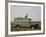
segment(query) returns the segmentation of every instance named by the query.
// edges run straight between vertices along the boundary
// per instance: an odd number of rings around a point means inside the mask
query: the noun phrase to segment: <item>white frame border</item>
[[[43,5],[41,4],[27,4],[17,3],[13,3],[9,2],[8,5],[8,35],[12,35],[16,34],[14,35],[19,34],[30,34],[39,33],[43,33]],[[41,30],[33,31],[22,31],[20,32],[21,31],[14,32],[16,31],[12,32],[11,31],[11,26],[10,22],[11,24],[10,19],[10,5],[21,5],[28,6],[26,5],[31,6],[41,6],[41,27],[42,29]]]

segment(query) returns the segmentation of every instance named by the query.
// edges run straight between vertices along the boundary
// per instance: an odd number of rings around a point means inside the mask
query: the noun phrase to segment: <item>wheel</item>
[[[20,25],[16,25],[16,28],[20,28]]]

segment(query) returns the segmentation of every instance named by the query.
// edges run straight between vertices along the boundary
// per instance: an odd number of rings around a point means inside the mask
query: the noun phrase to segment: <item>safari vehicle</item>
[[[15,18],[13,22],[13,27],[15,28],[19,27],[20,28],[21,27],[26,28],[30,28],[34,27],[35,28],[39,27],[40,29],[41,23],[42,22],[35,21],[37,22],[34,21],[33,23],[32,19],[31,19],[27,17],[28,15],[26,13],[26,16],[24,18],[22,17]]]

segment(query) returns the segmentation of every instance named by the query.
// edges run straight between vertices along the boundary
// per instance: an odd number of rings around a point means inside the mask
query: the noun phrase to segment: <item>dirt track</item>
[[[25,28],[12,28],[11,31],[26,31],[35,30],[39,30],[41,29],[37,29]]]

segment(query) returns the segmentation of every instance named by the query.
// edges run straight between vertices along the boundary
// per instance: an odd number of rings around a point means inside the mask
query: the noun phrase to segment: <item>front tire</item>
[[[16,28],[20,28],[20,26],[18,25],[16,25]]]

